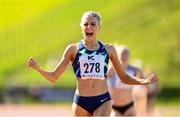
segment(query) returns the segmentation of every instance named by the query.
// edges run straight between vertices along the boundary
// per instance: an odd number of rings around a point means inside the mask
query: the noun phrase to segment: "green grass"
[[[127,44],[131,51],[131,63],[136,59],[142,60],[145,65],[150,65],[154,71],[158,74],[160,86],[163,87],[179,87],[179,77],[180,73],[177,72],[180,67],[179,63],[180,59],[178,59],[180,48],[179,44],[180,18],[180,2],[177,0],[168,1],[158,0],[145,1],[147,0],[116,0],[112,1],[108,0],[101,0],[97,1],[95,0],[87,1],[83,0],[75,1],[70,0],[46,2],[42,0],[25,2],[17,1],[6,1],[4,0],[0,2],[1,11],[0,16],[0,84],[8,86],[16,86],[20,85],[29,87],[38,85],[51,87],[51,84],[36,73],[26,67],[26,63],[29,57],[31,56],[35,57],[43,68],[51,71],[56,65],[60,59],[63,52],[66,46],[71,43],[78,42],[82,37],[79,25],[82,13],[88,10],[94,10],[100,12],[102,16],[102,26],[101,31],[98,36],[98,39],[106,43],[112,43]],[[75,87],[76,81],[72,69],[66,71],[54,86],[71,87]]]

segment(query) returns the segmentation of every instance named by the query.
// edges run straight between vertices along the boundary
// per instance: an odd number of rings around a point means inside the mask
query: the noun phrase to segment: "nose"
[[[89,31],[92,31],[93,30],[93,26],[89,25],[88,25],[86,29]]]
[[[88,28],[92,28],[94,27],[90,24],[89,23]]]

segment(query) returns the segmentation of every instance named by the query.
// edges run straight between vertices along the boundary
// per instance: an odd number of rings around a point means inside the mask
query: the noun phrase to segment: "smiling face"
[[[100,21],[99,23],[98,18],[92,15],[87,15],[83,17],[82,18],[81,23],[80,27],[81,26],[82,33],[85,40],[87,41],[91,41],[96,39],[96,36],[100,29]]]

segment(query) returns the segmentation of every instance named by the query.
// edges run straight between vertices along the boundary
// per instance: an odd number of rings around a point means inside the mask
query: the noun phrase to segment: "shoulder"
[[[79,43],[74,43],[67,45],[65,52],[65,53],[72,54],[70,55],[77,53],[78,49],[78,47]]]
[[[109,55],[110,56],[116,53],[116,51],[115,47],[111,44],[104,44],[104,46],[107,51]]]
[[[65,48],[72,51],[73,50],[78,49],[78,47],[79,43],[74,43],[70,44]]]
[[[104,44],[104,46],[108,52],[109,51],[115,50],[115,47],[111,44]]]

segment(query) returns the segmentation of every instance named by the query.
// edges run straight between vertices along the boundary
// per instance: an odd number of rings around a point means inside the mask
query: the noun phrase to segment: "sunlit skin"
[[[41,69],[36,61],[32,58],[28,61],[28,66],[32,68],[42,75],[44,78],[53,83],[57,81],[57,80],[62,74],[65,70],[69,63],[70,62],[74,63],[73,62],[78,51],[78,43],[75,43],[68,45],[64,52],[62,57],[60,61],[56,67],[53,71],[46,71]],[[96,35],[97,35],[100,29],[100,25],[98,22],[97,18],[90,15],[86,17],[81,21],[81,29],[83,36],[83,41],[82,41],[85,47],[89,50],[96,50],[100,47],[96,39]],[[78,78],[77,83],[76,94],[80,96],[95,96],[100,95],[107,92],[108,91],[108,87],[106,81],[106,79],[102,80],[96,79],[84,79]],[[126,76],[118,59],[114,46],[110,45],[105,45],[105,47],[114,66],[114,67],[117,71],[118,75],[120,75],[123,81],[130,84],[147,84],[152,83],[156,80],[151,80],[151,78],[147,79],[146,81],[142,81],[136,80],[129,78],[125,78],[128,76]],[[98,116],[109,116],[111,111],[111,101],[108,101],[104,103],[97,109],[96,109],[93,115]],[[76,116],[91,116],[91,114],[84,109],[77,105],[78,104],[73,103],[73,115]],[[156,79],[155,74],[152,79]]]

